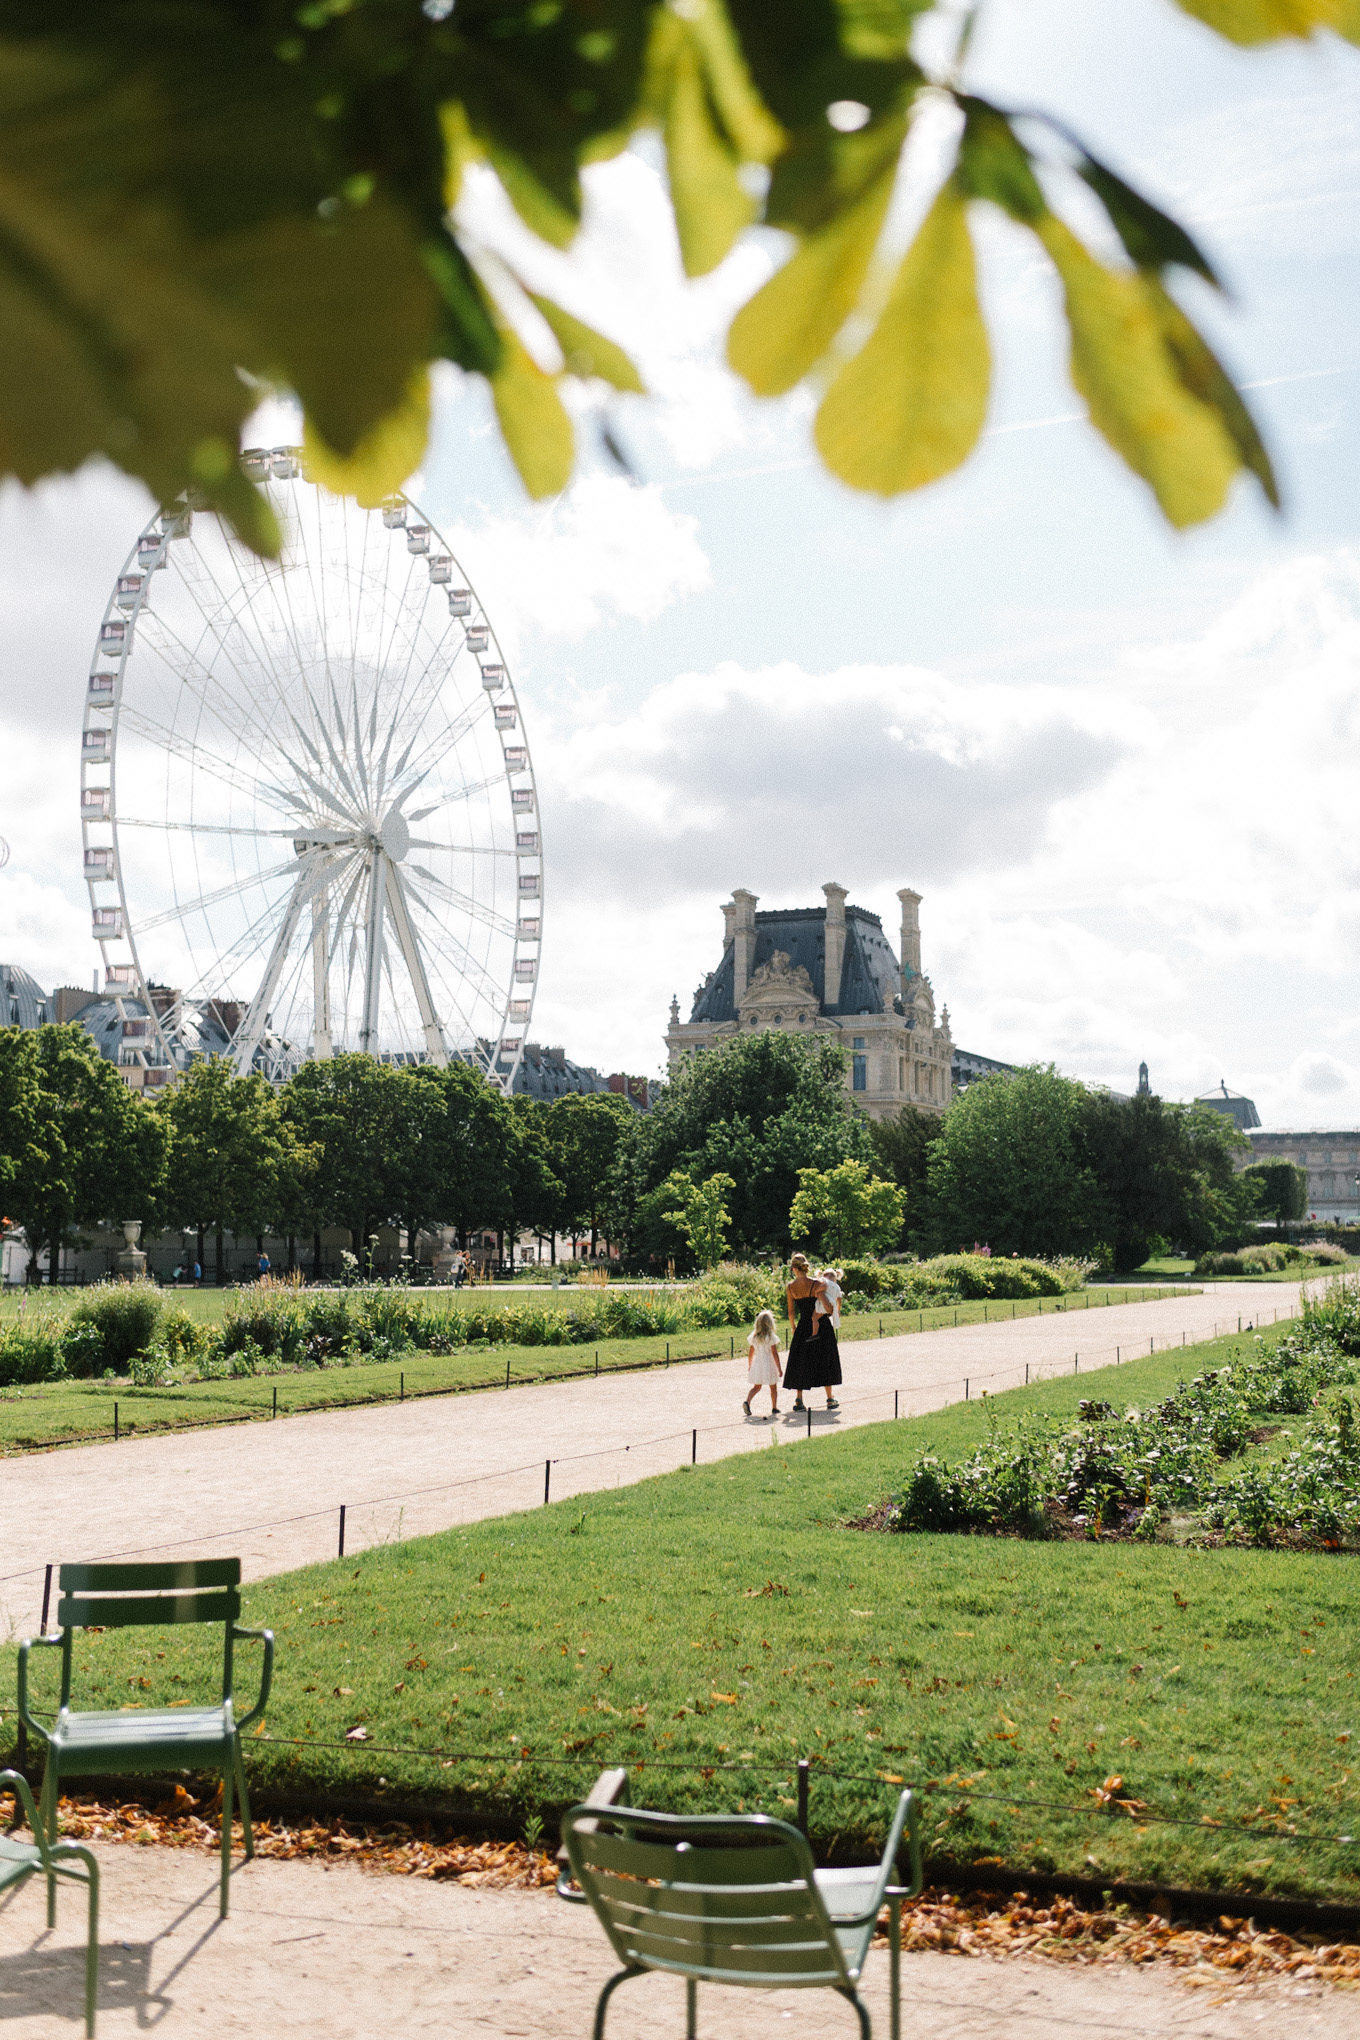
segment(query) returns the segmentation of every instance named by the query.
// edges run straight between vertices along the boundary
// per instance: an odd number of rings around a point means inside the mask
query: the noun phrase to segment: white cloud
[[[534,634],[552,638],[578,638],[602,624],[620,618],[651,622],[674,601],[709,585],[709,563],[699,543],[697,518],[670,509],[657,489],[606,476],[586,476],[546,507],[444,525],[444,535],[475,581],[507,650]]]
[[[1136,648],[1083,689],[961,681],[912,667],[858,667],[814,675],[788,664],[751,673],[733,664],[664,682],[626,711],[600,693],[558,709],[538,740],[556,908],[573,930],[569,965],[549,960],[543,990],[558,1035],[582,1044],[600,1037],[603,984],[615,1057],[651,1065],[671,990],[686,995],[718,957],[718,901],[745,883],[770,907],[818,901],[821,882],[836,877],[896,935],[895,887],[911,882],[924,892],[925,962],[966,1046],[1011,1060],[1052,1059],[1076,1074],[1131,1090],[1142,1058],[1168,1096],[1193,1096],[1221,1078],[1255,1096],[1268,1122],[1360,1113],[1360,1074],[1343,1049],[1360,946],[1353,764],[1360,732],[1360,552],[1341,551],[1258,574],[1206,629],[1186,640]]]

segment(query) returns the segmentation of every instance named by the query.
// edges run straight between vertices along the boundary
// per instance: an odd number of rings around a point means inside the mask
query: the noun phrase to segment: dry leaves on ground
[[[1259,1929],[1251,1919],[1223,1916],[1208,1928],[1173,1924],[1168,1918],[1123,1907],[1090,1911],[1061,1896],[1043,1900],[1020,1890],[1003,1899],[993,1894],[956,1895],[928,1890],[903,1912],[903,1948],[976,1956],[1035,1956],[1075,1963],[1164,1963],[1182,1971],[1185,1983],[1219,1985],[1285,1976],[1295,1979],[1360,1984],[1360,1944],[1328,1942],[1321,1936]]]
[[[1360,1943],[1328,1941],[1322,1936],[1259,1929],[1251,1919],[1222,1916],[1213,1926],[1193,1927],[1127,1908],[1087,1910],[1067,1898],[1039,1899],[1022,1890],[1003,1898],[993,1894],[956,1894],[928,1889],[903,1912],[903,1949],[983,1957],[1029,1956],[1085,1964],[1165,1964],[1178,1970],[1188,1985],[1221,1985],[1278,1978],[1360,1985]],[[551,1887],[558,1873],[550,1855],[521,1843],[440,1839],[431,1828],[395,1822],[351,1828],[338,1819],[305,1819],[293,1824],[263,1819],[255,1823],[256,1850],[262,1857],[354,1862],[367,1869],[486,1888],[530,1890]],[[171,1797],[154,1807],[63,1798],[60,1803],[61,1831],[68,1837],[216,1851],[220,1796],[197,1801],[179,1784]],[[0,1794],[0,1827],[14,1818],[13,1801]]]
[[[291,1825],[278,1820],[254,1821],[255,1851],[264,1858],[356,1861],[361,1867],[485,1888],[533,1889],[554,1884],[557,1873],[551,1857],[520,1842],[477,1842],[439,1837],[432,1829],[396,1822],[352,1828],[338,1819],[303,1819]],[[60,1832],[69,1839],[114,1841],[214,1851],[219,1847],[220,1793],[197,1802],[181,1784],[170,1798],[151,1808],[132,1802],[114,1805],[85,1798],[59,1800]],[[0,1794],[0,1825],[13,1818],[13,1802]],[[233,1827],[238,1843],[243,1846],[239,1823]]]

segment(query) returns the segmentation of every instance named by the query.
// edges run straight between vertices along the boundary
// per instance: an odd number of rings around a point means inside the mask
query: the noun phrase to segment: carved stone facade
[[[901,961],[883,934],[880,916],[847,904],[847,889],[831,882],[824,886],[825,908],[757,912],[757,896],[739,888],[725,907],[723,959],[697,991],[689,1020],[681,1021],[678,1000],[673,1000],[666,1042],[672,1067],[687,1050],[708,1046],[751,1030],[777,1027],[799,1034],[831,1034],[847,1049],[847,1086],[856,1105],[874,1119],[894,1116],[907,1103],[941,1113],[951,1100],[954,1053],[947,1007],[937,1017],[933,988],[921,969],[918,893],[901,890]]]

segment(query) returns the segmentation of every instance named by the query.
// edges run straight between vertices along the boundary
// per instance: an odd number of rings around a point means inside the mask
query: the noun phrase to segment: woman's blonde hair
[[[791,1256],[790,1265],[792,1270],[805,1274],[809,1272],[809,1264],[806,1255],[800,1252],[794,1252]]]
[[[773,1313],[768,1309],[763,1309],[757,1315],[754,1323],[753,1337],[759,1340],[773,1340],[776,1329]]]

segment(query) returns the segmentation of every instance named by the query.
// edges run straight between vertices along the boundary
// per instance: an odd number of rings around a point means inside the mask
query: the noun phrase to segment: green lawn
[[[1360,1743],[1352,1561],[1296,1554],[871,1534],[846,1527],[891,1491],[917,1447],[962,1454],[986,1431],[987,1403],[807,1442],[778,1440],[761,1452],[288,1574],[248,1589],[246,1620],[275,1628],[279,1655],[267,1740],[248,1743],[249,1772],[260,1784],[419,1798],[482,1816],[552,1815],[610,1761],[631,1763],[637,1800],[672,1807],[791,1808],[797,1756],[813,1758],[812,1824],[823,1851],[859,1849],[880,1833],[897,1778],[931,1783],[925,1831],[935,1854],[1220,1887],[1360,1895],[1360,1848],[1328,1836],[1360,1834],[1350,1751]],[[94,1704],[164,1703],[210,1685],[209,1639],[181,1632],[140,1638],[127,1631],[86,1636],[77,1652],[78,1692]],[[1234,1338],[1000,1396],[997,1404],[1066,1413],[1092,1392],[1142,1404],[1188,1373],[1246,1351]],[[1170,1822],[1101,1810],[1103,1789]],[[4,1653],[0,1693],[13,1696],[12,1652]]]
[[[566,1347],[494,1345],[445,1357],[413,1351],[396,1360],[167,1387],[136,1388],[125,1379],[81,1381],[0,1389],[0,1456],[113,1436],[115,1402],[120,1433],[165,1431],[212,1423],[273,1419],[276,1390],[278,1415],[427,1394],[446,1394],[505,1385],[508,1367],[511,1383],[578,1376],[595,1368],[604,1371],[729,1354],[746,1333],[725,1328]],[[843,1321],[842,1341],[912,1331],[1069,1310],[1085,1311],[1111,1303],[1185,1291],[1108,1288],[1019,1303],[974,1303],[923,1311],[859,1314]],[[213,1293],[188,1293],[196,1304],[213,1301]]]

